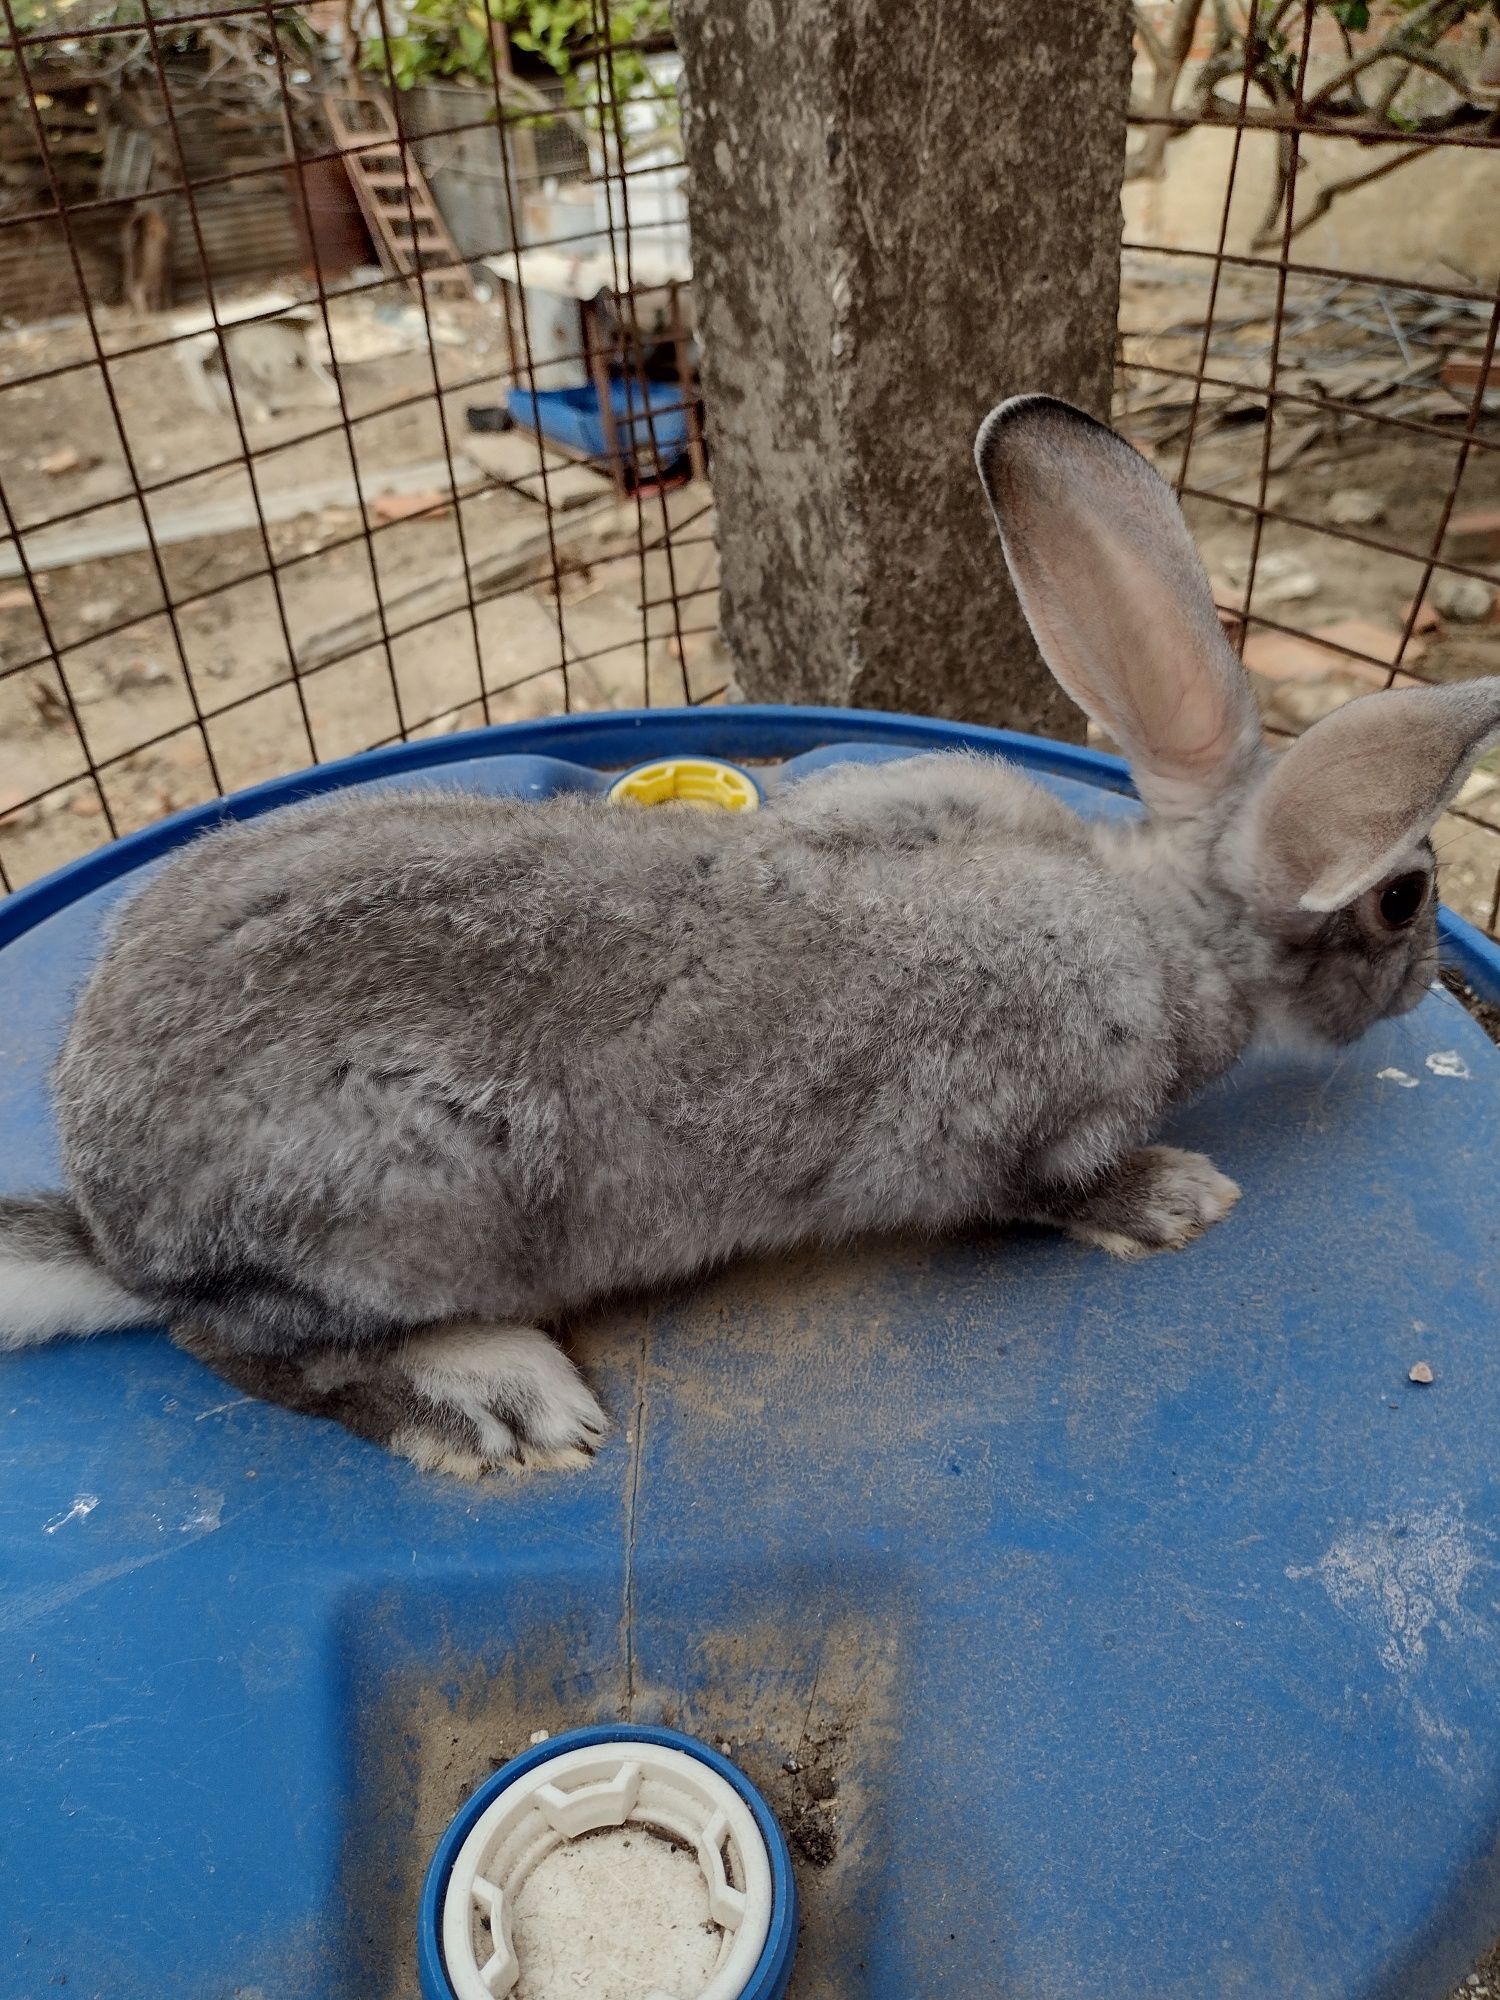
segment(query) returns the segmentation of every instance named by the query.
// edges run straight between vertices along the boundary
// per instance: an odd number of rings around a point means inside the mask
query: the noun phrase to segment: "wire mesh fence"
[[[715,626],[716,553],[698,394],[674,56],[647,0],[590,0],[564,48],[528,52],[498,19],[458,85],[442,81],[466,10],[236,5],[179,9],[4,0],[0,60],[0,528],[0,881],[7,889],[162,813],[285,771],[405,737],[574,708],[715,700],[727,678]]]
[[[557,45],[506,27],[531,11],[494,0],[488,30],[446,0],[246,0],[206,7],[95,0],[0,1],[0,887],[11,887],[170,810],[300,766],[414,735],[577,708],[719,700],[729,676],[717,629],[715,522],[698,378],[675,57],[661,0],[581,0]],[[1365,689],[1500,670],[1500,377],[1493,216],[1500,211],[1500,25],[1478,0],[1140,0],[1127,195],[1116,421],[1176,481],[1273,733],[1290,735]],[[1500,757],[1475,773],[1439,834],[1448,899],[1492,932],[1500,928]]]
[[[1488,7],[1453,0],[1381,5],[1352,0],[1244,0],[1238,5],[1172,0],[1138,7],[1136,84],[1129,155],[1116,420],[1175,482],[1210,567],[1221,615],[1251,672],[1272,735],[1291,736],[1362,691],[1500,672],[1500,368],[1495,361],[1500,308],[1494,217],[1500,214],[1500,25]],[[1469,780],[1437,834],[1445,898],[1493,934],[1500,922],[1500,757],[1491,754]]]

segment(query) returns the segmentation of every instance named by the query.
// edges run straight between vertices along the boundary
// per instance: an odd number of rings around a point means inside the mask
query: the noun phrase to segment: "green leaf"
[[[611,72],[615,95],[622,100],[653,87],[650,72],[634,50],[621,47],[609,63],[587,57],[579,67],[577,52],[595,42],[594,0],[410,0],[401,37],[392,37],[389,53],[378,36],[364,43],[360,61],[367,70],[387,69],[402,89],[430,77],[466,73],[487,81],[492,73],[493,49],[488,22],[504,22],[516,50],[536,57],[565,79],[572,102],[593,101],[602,89],[601,73]],[[669,0],[614,0],[607,17],[608,41],[616,45],[669,28]],[[24,6],[71,4],[71,0],[18,0]],[[117,0],[117,4],[136,4],[136,0]]]

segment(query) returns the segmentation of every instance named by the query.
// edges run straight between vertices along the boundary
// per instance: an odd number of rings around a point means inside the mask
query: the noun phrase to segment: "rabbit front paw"
[[[1147,1146],[1126,1156],[1104,1181],[1079,1200],[1078,1207],[1049,1217],[1069,1234],[1121,1258],[1134,1259],[1160,1250],[1180,1249],[1229,1213],[1242,1191],[1204,1155],[1166,1146]]]
[[[607,1418],[578,1371],[551,1339],[537,1329],[469,1322],[430,1330],[403,1340],[392,1361],[409,1386],[401,1423],[390,1435],[389,1446],[424,1469],[474,1479],[496,1469],[560,1468],[585,1465],[608,1430]]]

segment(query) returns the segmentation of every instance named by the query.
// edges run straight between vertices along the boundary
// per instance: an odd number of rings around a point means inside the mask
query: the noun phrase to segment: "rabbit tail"
[[[158,1321],[159,1313],[117,1284],[103,1268],[79,1210],[68,1196],[58,1193],[0,1197],[0,1350],[11,1350],[44,1342],[63,1335],[81,1336]]]

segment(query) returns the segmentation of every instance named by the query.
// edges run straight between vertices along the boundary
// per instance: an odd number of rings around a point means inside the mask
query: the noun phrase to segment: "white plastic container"
[[[426,2000],[504,2000],[524,1980],[528,2000],[571,2000],[580,1989],[605,2000],[779,2000],[789,1979],[796,1932],[795,1892],[786,1845],[769,1809],[740,1772],[705,1746],[672,1731],[601,1728],[573,1732],[515,1759],[466,1804],[435,1854],[423,1898],[420,1959]]]

